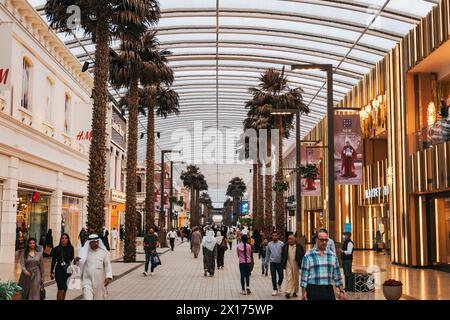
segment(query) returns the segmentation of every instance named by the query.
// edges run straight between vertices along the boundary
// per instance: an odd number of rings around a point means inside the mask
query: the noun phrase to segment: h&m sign
[[[4,87],[8,86],[9,82],[9,77],[10,69],[8,68],[0,68],[0,85],[1,87],[5,86]]]

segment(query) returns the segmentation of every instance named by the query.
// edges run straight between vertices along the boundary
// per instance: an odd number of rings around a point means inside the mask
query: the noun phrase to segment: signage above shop
[[[126,196],[124,192],[119,191],[115,190],[111,190],[111,200],[112,202],[125,203],[126,199]]]
[[[382,196],[388,196],[389,194],[389,190],[388,186],[383,186],[382,188],[380,187],[369,189],[365,190],[365,197],[366,199],[370,199]]]
[[[122,125],[119,123],[115,121],[117,120],[113,119],[112,120],[112,127],[121,137],[125,137],[125,133],[123,129],[122,130]]]

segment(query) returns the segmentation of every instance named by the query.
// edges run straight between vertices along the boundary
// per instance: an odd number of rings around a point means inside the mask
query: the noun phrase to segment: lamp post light
[[[172,227],[173,221],[173,204],[171,200],[172,200],[173,194],[173,167],[174,163],[186,164],[185,163],[184,161],[170,161],[170,192],[169,196],[170,201],[169,202],[169,220]],[[176,226],[177,228],[177,225]]]
[[[160,225],[159,240],[161,247],[167,247],[167,244],[165,240],[166,239],[166,235],[164,230],[165,224],[164,198],[164,176],[165,172],[164,167],[164,157],[166,153],[181,153],[181,151],[165,150],[161,150],[161,179],[160,184],[161,182],[160,189],[161,194],[159,225]]]
[[[284,109],[282,110],[275,110],[270,113],[273,115],[285,115],[296,114],[296,168],[299,168],[301,163],[300,142],[300,111],[297,109]],[[296,176],[296,217],[298,235],[300,236],[301,228],[301,178],[299,173],[297,171]],[[287,221],[284,222],[287,224]]]
[[[335,202],[334,169],[334,118],[333,95],[333,65],[329,64],[299,64],[291,66],[291,71],[300,71],[304,70],[317,71],[322,71],[326,72],[327,82],[326,80],[327,88],[327,122],[328,158],[328,207],[327,205],[329,221],[329,234],[330,238],[335,238]],[[297,140],[297,156],[300,152],[300,142],[298,137]],[[301,227],[301,220],[297,211],[297,219],[298,227]],[[297,189],[300,189],[299,174],[297,174]],[[300,210],[299,203],[296,210]]]

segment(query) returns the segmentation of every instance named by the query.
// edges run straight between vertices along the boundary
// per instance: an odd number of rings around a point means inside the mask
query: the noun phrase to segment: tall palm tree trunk
[[[148,111],[147,134],[147,139],[146,162],[146,190],[145,207],[145,211],[146,231],[148,232],[149,229],[155,227],[155,193],[154,178],[155,156],[155,150],[154,127],[154,110],[153,105],[149,107]]]
[[[258,164],[254,162],[253,167],[253,184],[252,182],[253,188],[253,200],[252,198],[253,224],[255,228],[257,225],[257,221],[259,218],[258,214],[262,214],[258,212],[257,203],[258,203],[257,199],[258,195],[258,189],[257,191],[258,185]]]
[[[281,240],[285,242],[285,223],[286,223],[285,219],[284,192],[282,191],[276,191],[276,228]],[[278,159],[278,163],[279,167],[276,176],[276,181],[283,181],[283,157],[282,159],[283,153],[283,132],[282,121],[281,116],[278,116],[276,120],[278,131],[279,129],[279,139],[278,144],[279,146],[277,152]]]
[[[273,223],[273,198],[272,193],[273,191],[271,169],[271,162],[269,157],[269,161],[266,165],[265,184],[265,217],[264,222],[266,235],[270,238],[270,235],[272,231]],[[270,130],[268,130],[267,145],[267,153],[271,158],[272,148],[272,143],[271,139]]]
[[[257,176],[258,184],[257,190],[258,192],[257,206],[258,214],[258,218],[256,224],[256,226],[260,231],[263,230],[264,224],[264,176],[262,173],[262,164],[258,163],[259,168],[258,173],[258,178]]]
[[[138,80],[133,78],[129,90],[129,99],[128,104],[129,108],[128,131],[127,162],[127,173],[126,196],[125,232],[124,258],[124,262],[136,262],[136,234],[137,236],[136,205],[137,179],[137,142],[138,120]]]
[[[91,145],[89,153],[89,172],[88,185],[87,208],[87,225],[89,233],[102,234],[102,228],[105,223],[105,192],[106,160],[106,128],[107,106],[107,84],[109,65],[108,61],[109,51],[108,39],[110,38],[109,33],[108,19],[106,15],[100,11],[97,16],[98,20],[96,32],[95,70],[93,94],[93,100],[91,141]]]

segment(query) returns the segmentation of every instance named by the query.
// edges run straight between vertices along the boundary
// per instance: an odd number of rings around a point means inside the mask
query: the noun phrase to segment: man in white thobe
[[[91,234],[81,250],[77,259],[80,263],[81,267],[81,274],[84,300],[100,300],[104,299],[106,292],[106,288],[113,278],[110,258],[110,254],[97,234]]]

